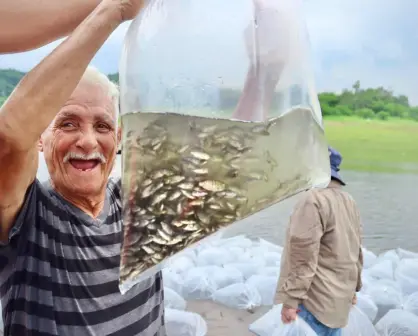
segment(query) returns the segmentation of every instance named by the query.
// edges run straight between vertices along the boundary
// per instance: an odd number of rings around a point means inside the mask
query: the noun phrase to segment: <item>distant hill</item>
[[[0,69],[0,97],[5,97],[9,96],[12,91],[13,91],[15,87],[23,77],[26,73],[12,69]]]
[[[0,69],[0,107],[8,96],[9,96],[16,86],[26,73],[13,69]],[[118,84],[119,77],[117,73],[108,75],[109,79]]]

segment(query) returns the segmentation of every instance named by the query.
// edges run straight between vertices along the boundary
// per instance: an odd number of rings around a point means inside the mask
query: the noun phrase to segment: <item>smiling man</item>
[[[165,336],[162,279],[160,273],[135,286],[123,296],[119,291],[118,284],[121,245],[123,240],[120,183],[109,179],[115,160],[119,137],[117,126],[118,104],[118,90],[107,77],[87,65],[109,36],[121,23],[134,17],[143,5],[143,0],[103,0],[69,37],[36,67],[26,75],[0,110],[0,292],[2,303],[5,335],[74,336],[120,335],[127,336]],[[47,184],[41,184],[36,178],[38,163],[38,150],[43,150],[51,179]]]
[[[118,91],[115,85],[109,81],[107,77],[90,66],[86,71],[82,79],[70,98],[61,109],[57,116],[48,128],[42,135],[39,148],[44,154],[54,189],[66,198],[72,198],[72,194],[77,197],[69,200],[94,217],[98,215],[94,203],[100,204],[101,193],[106,187],[108,178],[115,160],[115,149],[118,143],[117,132]]]

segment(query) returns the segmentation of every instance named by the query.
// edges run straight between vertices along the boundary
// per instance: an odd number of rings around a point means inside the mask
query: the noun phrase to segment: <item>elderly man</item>
[[[4,325],[4,334],[13,336],[34,335],[80,336],[85,335],[138,335],[145,336],[164,335],[162,278],[160,274],[143,282],[124,295],[120,294],[118,287],[120,252],[122,236],[120,185],[108,179],[114,162],[119,138],[117,134],[117,120],[118,92],[105,76],[87,67],[92,58],[111,33],[123,22],[134,17],[143,5],[142,0],[103,0],[69,37],[24,78],[0,110],[0,261],[0,278]],[[43,185],[35,178],[38,165],[38,148],[44,152],[51,179],[49,184]]]
[[[283,303],[282,318],[283,323],[289,323],[296,319],[298,314],[308,323],[319,336],[336,336],[341,335],[341,328],[347,324],[349,312],[352,304],[356,301],[355,293],[361,289],[362,254],[361,245],[361,225],[359,211],[355,202],[349,194],[341,189],[345,185],[339,173],[339,167],[342,161],[341,155],[334,148],[329,148],[331,171],[331,181],[326,189],[315,189],[308,191],[302,200],[297,204],[291,217],[281,264],[281,273],[277,290],[276,303]]]

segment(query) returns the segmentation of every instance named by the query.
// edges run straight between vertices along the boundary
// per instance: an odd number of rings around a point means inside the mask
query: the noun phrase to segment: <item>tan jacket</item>
[[[291,217],[281,263],[281,272],[276,295],[276,303],[282,303],[288,307],[297,308],[299,304],[303,304],[320,322],[331,328],[342,328],[347,324],[349,312],[355,292],[361,290],[361,273],[363,265],[363,259],[361,249],[361,225],[359,212],[356,204],[351,196],[340,188],[331,186],[325,189],[316,189],[308,191],[305,196],[297,205]]]

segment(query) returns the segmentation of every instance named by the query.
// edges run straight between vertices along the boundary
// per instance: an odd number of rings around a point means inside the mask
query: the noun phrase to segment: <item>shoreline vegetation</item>
[[[330,144],[339,150],[343,155],[342,170],[348,170],[365,172],[398,173],[407,173],[418,174],[418,106],[411,106],[406,95],[396,95],[391,91],[382,87],[376,88],[362,88],[358,80],[352,87],[339,93],[331,92],[323,92],[318,95],[324,120],[325,133]],[[26,73],[12,69],[0,69],[0,107]],[[230,110],[235,106],[239,92],[226,89],[221,92],[220,102],[225,110]],[[290,91],[290,99],[295,101],[303,100],[302,91],[296,87]],[[118,84],[118,74],[109,74],[109,78]],[[280,101],[281,97],[277,95],[274,99],[276,104]]]

